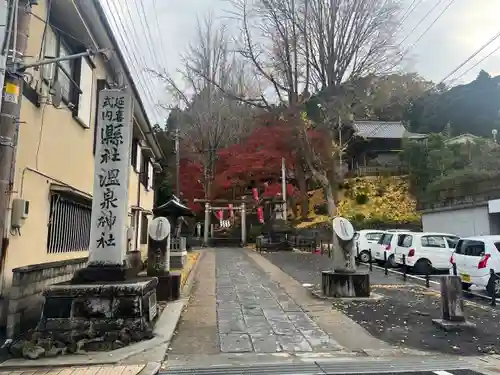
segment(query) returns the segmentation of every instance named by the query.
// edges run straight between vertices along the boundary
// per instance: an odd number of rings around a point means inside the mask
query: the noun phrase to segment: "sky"
[[[101,0],[111,24],[118,35],[120,46],[128,57],[127,62],[141,84],[138,85],[153,123],[162,122],[169,113],[155,104],[161,103],[168,104],[169,99],[161,82],[150,74],[143,72],[145,68],[164,70],[172,74],[181,66],[181,56],[195,36],[197,20],[210,13],[220,20],[227,16],[230,5],[226,0]],[[482,46],[500,31],[498,20],[500,12],[500,2],[495,0],[415,0],[416,7],[404,23],[400,35],[400,41],[410,34],[403,44],[404,48],[411,46],[447,6],[451,2],[450,6],[434,24],[411,49],[405,59],[404,68],[409,71],[416,72],[427,79],[439,82],[467,59]],[[499,37],[445,82],[451,84],[465,83],[474,79],[482,68],[492,75],[500,75],[500,39]],[[421,19],[435,6],[436,7],[415,30],[411,32]],[[413,0],[406,0],[408,8]],[[485,58],[497,48],[497,52]]]

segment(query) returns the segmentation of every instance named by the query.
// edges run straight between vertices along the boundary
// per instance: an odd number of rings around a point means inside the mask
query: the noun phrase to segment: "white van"
[[[378,264],[383,265],[386,258],[390,267],[395,267],[397,266],[394,253],[397,245],[400,244],[403,239],[405,234],[411,234],[411,231],[399,231],[395,230],[393,231],[385,231],[379,240],[377,244],[373,244],[371,248],[372,256]]]
[[[489,295],[494,294],[500,298],[500,278],[489,285],[490,275],[490,269],[493,269],[495,273],[500,275],[500,235],[493,236],[481,236],[461,238],[458,242],[455,250],[450,259],[450,274],[454,274],[452,266],[454,262],[457,269],[457,273],[461,279],[463,289],[468,289],[472,284],[486,289]]]
[[[375,230],[361,230],[356,233],[356,247],[357,255],[360,261],[365,263],[369,262],[369,253],[371,245],[377,243],[384,232]]]
[[[429,232],[414,233],[406,234],[403,240],[399,243],[395,250],[395,260],[398,265],[403,265],[403,255],[405,258],[405,263],[408,267],[413,268],[415,273],[420,274],[424,274],[431,273],[433,269],[442,270],[448,270],[450,257],[452,254],[459,239],[459,237],[453,234]]]

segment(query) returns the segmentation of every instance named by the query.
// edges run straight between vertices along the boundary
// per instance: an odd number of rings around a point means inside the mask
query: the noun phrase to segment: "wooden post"
[[[444,276],[440,278],[441,294],[442,316],[443,320],[460,322],[465,321],[464,310],[464,306],[462,298],[462,290],[460,277],[456,276]]]

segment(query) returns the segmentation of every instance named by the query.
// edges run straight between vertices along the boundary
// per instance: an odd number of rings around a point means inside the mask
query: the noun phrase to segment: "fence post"
[[[425,277],[425,281],[426,287],[430,287],[430,279],[429,270],[427,270],[426,273]]]
[[[403,277],[406,282],[407,276],[407,271],[406,258],[405,254],[402,255],[403,271]]]
[[[452,263],[453,275],[456,276],[457,276],[457,268],[456,263]]]
[[[491,305],[492,306],[496,306],[496,296],[495,285],[495,281],[497,278],[497,277],[493,269],[490,269],[490,281],[489,281],[492,285]]]
[[[373,270],[372,263],[372,253],[370,248],[369,251],[369,271],[372,271]]]
[[[359,251],[359,247],[357,243],[356,246],[356,254],[355,261],[356,265],[359,265],[360,264]]]
[[[388,273],[388,263],[387,254],[384,250],[384,273],[387,277]]]

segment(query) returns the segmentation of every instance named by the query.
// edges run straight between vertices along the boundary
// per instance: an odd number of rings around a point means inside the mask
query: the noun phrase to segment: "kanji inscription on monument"
[[[132,113],[133,103],[130,95],[120,90],[104,90],[100,92],[97,115],[96,143],[92,213],[91,224],[89,265],[113,265],[122,266],[127,248],[126,235],[128,216],[128,193],[129,165],[131,145],[132,121],[133,117]]]

